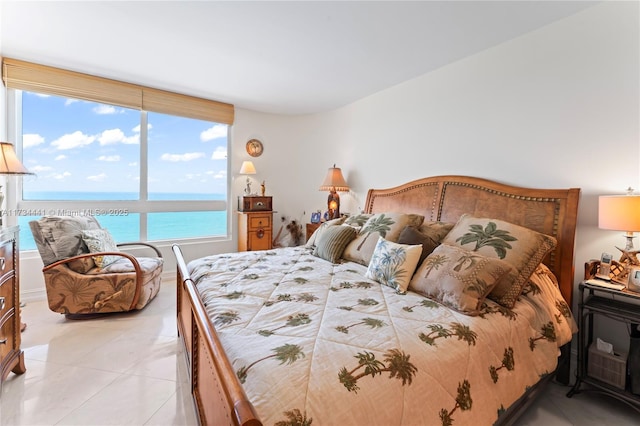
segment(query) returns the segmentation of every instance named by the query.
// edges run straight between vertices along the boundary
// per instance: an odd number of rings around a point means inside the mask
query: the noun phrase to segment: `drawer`
[[[14,320],[14,311],[11,309],[11,313],[0,318],[0,361],[2,361],[8,353],[14,349]]]
[[[14,270],[14,240],[5,240],[0,243],[0,284],[4,281],[9,278],[7,274],[12,274]]]
[[[272,214],[268,214],[262,215],[251,214],[249,218],[249,222],[248,227],[249,230],[257,230],[263,228],[271,228]]]
[[[15,280],[11,279],[6,281],[0,285],[0,318],[2,318],[10,309],[14,307],[14,281]]]
[[[264,250],[268,250],[272,248],[272,234],[270,230],[266,229],[259,229],[261,230],[249,232],[248,237],[248,249],[253,251]]]

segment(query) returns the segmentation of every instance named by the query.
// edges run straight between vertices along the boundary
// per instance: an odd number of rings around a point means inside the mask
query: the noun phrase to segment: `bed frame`
[[[390,189],[372,189],[368,191],[365,207],[366,213],[387,212],[417,213],[425,216],[426,221],[456,222],[462,214],[468,213],[478,217],[489,217],[504,220],[556,237],[558,245],[543,261],[554,273],[558,279],[560,290],[568,304],[572,306],[574,279],[574,242],[580,189],[533,189],[512,186],[478,178],[461,176],[437,176],[420,179]],[[215,328],[208,318],[189,274],[179,246],[174,245],[173,249],[177,262],[177,316],[178,332],[184,344],[187,366],[190,374],[191,390],[199,421],[203,425],[261,425],[253,406],[246,396],[218,338]],[[543,387],[554,375],[548,375],[508,409],[499,419],[500,424],[510,424],[522,413]],[[569,343],[562,348],[556,376],[561,383],[568,383],[569,373]]]

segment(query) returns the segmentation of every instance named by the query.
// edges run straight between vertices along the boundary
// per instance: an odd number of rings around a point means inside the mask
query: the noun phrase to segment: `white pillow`
[[[107,229],[94,229],[92,230],[86,230],[82,231],[82,236],[83,240],[89,249],[89,253],[116,252],[120,252],[113,238]],[[100,256],[92,256],[96,264],[99,268],[103,268],[108,265],[118,260],[121,256],[108,255]]]
[[[391,287],[400,293],[405,293],[419,261],[422,250],[422,245],[408,245],[395,243],[379,237],[366,273],[366,277]]]

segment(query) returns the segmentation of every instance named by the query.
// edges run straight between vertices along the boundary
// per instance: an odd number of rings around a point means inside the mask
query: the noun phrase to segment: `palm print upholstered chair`
[[[52,311],[64,314],[69,318],[78,319],[87,317],[94,314],[120,312],[142,309],[156,296],[160,288],[163,260],[160,251],[152,245],[143,242],[115,244],[108,230],[102,228],[94,216],[46,216],[36,221],[31,221],[29,225],[44,265],[43,271],[49,307]],[[124,246],[140,246],[146,251],[153,252],[153,257],[137,257],[119,250]]]

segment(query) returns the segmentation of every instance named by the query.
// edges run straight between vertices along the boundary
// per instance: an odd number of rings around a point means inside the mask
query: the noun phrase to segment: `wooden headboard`
[[[543,261],[554,273],[558,279],[560,290],[567,303],[572,306],[574,279],[574,251],[578,204],[580,193],[580,188],[562,189],[537,189],[512,186],[480,178],[461,176],[437,176],[419,179],[396,187],[385,189],[369,189],[365,206],[366,213],[387,212],[398,212],[423,214],[426,221],[438,221],[455,223],[464,212],[479,217],[500,219],[555,237],[558,243],[556,249],[547,256]]]

